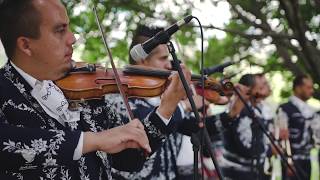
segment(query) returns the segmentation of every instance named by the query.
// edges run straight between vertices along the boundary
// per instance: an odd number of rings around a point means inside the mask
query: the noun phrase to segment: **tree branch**
[[[246,23],[247,23],[257,28],[264,29],[265,27],[260,24],[258,24],[251,20],[241,12],[239,10],[236,6],[238,5],[229,0],[226,1],[230,4],[230,5],[233,11],[236,12],[237,15],[239,19],[240,19]]]
[[[297,55],[300,60],[303,61],[302,63],[304,66],[307,72],[313,72],[312,69],[312,68],[308,62],[307,64],[307,59],[302,51],[297,48],[299,47],[294,46],[288,41],[277,41],[277,43],[285,47],[290,49],[295,55]]]
[[[285,66],[294,74],[296,75],[301,74],[303,73],[302,69],[295,64],[293,62],[292,64],[291,57],[288,52],[287,49],[282,46],[278,44],[276,44],[277,53],[281,56],[284,61]]]
[[[211,25],[205,25],[207,26],[202,26],[203,28],[210,29],[215,29],[223,31],[229,33],[238,35],[248,39],[257,39],[259,40],[269,36],[273,38],[282,39],[295,39],[295,37],[290,35],[284,34],[281,33],[281,34],[273,32],[265,32],[261,34],[248,34],[241,31],[236,30],[232,29],[230,29],[222,28]],[[198,27],[200,26],[194,25],[190,25],[193,27]]]
[[[303,19],[299,10],[299,5],[297,1],[293,0],[287,1],[289,0],[279,0],[281,6],[284,10],[290,27],[294,32],[295,36],[296,35],[300,45],[302,48],[303,53],[305,56],[305,63],[308,63],[311,68],[313,73],[313,77],[318,79],[314,79],[319,81],[320,72],[318,68],[320,64],[318,61],[319,57],[319,50],[312,46],[312,44],[305,36],[306,30],[307,32],[307,27]]]

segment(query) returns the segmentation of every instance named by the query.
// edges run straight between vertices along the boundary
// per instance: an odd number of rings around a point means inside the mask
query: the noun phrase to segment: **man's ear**
[[[148,63],[149,62],[145,59],[143,59],[140,61],[141,65],[147,65]]]
[[[17,40],[17,48],[22,52],[29,56],[33,55],[32,54],[32,52],[30,46],[30,40],[28,38],[24,37],[19,37]]]
[[[301,87],[299,86],[297,86],[294,91],[295,93],[300,94],[301,92]]]

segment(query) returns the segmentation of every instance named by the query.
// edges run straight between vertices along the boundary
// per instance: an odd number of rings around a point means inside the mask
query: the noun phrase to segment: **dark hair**
[[[300,86],[304,84],[303,80],[305,79],[309,79],[310,77],[309,76],[304,74],[299,74],[301,75],[297,75],[293,81],[293,91],[296,87]]]
[[[257,74],[253,74],[258,77],[262,77],[265,76],[265,73],[255,73]]]
[[[41,15],[39,11],[35,8],[33,4],[33,0],[0,0],[0,38],[3,44],[6,54],[9,59],[12,59],[13,55],[15,52],[16,45],[18,37],[24,36],[36,39],[40,37],[40,31]]]
[[[132,42],[129,49],[130,50],[136,45],[142,43],[146,41],[155,35],[159,32],[163,30],[163,28],[157,27],[148,27],[144,25],[139,25],[133,36]],[[136,64],[136,61],[134,60],[133,59],[129,53],[129,63],[132,64]]]
[[[240,78],[239,83],[248,87],[253,87],[255,85],[256,81],[255,79],[256,75],[252,74],[246,74],[244,75]]]

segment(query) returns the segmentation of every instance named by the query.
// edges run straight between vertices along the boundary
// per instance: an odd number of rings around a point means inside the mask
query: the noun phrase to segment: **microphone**
[[[130,54],[132,58],[136,61],[140,61],[141,59],[145,59],[154,48],[161,44],[166,44],[169,40],[171,35],[173,34],[180,29],[180,27],[188,23],[192,20],[193,16],[192,15],[188,15],[183,19],[179,21],[167,28],[162,31],[159,32],[154,36],[145,42],[144,43],[135,45],[130,51]]]
[[[203,71],[205,75],[210,75],[218,72],[222,72],[224,69],[225,68],[229,66],[240,62],[241,60],[237,61],[227,61],[221,64],[207,68],[204,68]]]

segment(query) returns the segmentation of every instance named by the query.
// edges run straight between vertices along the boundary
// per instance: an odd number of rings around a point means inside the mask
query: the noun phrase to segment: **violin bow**
[[[93,12],[94,12],[97,23],[98,26],[102,37],[105,48],[107,50],[108,54],[111,64],[114,75],[116,81],[117,87],[123,99],[123,101],[125,105],[127,114],[128,114],[129,121],[133,120],[134,116],[132,111],[128,102],[128,98],[122,86],[120,78],[116,68],[115,65],[110,49],[107,43],[105,34],[103,29],[102,28],[99,18],[97,14],[96,6],[94,3],[93,8]]]

